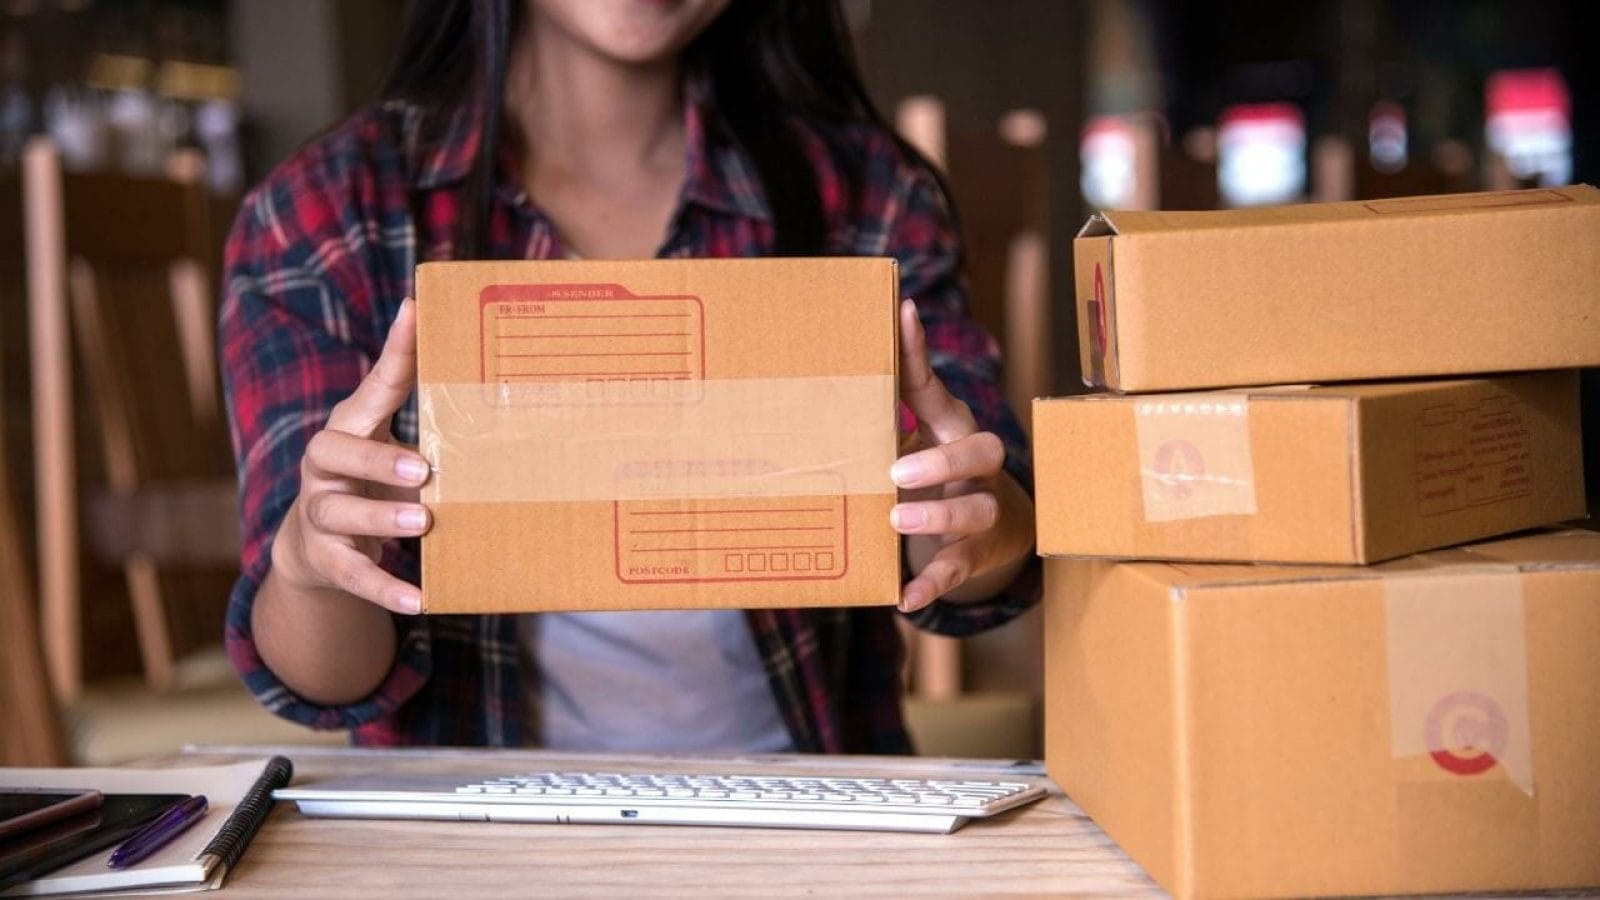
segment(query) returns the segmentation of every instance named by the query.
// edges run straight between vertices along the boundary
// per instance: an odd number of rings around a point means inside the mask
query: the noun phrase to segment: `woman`
[[[269,709],[311,726],[355,728],[358,743],[529,744],[573,749],[900,752],[910,749],[899,716],[899,643],[891,609],[793,610],[417,617],[417,539],[430,524],[417,493],[429,470],[415,450],[413,267],[441,258],[893,255],[902,267],[902,401],[918,421],[917,444],[891,472],[904,494],[891,519],[908,538],[901,610],[920,626],[959,636],[1007,621],[1037,598],[1025,441],[998,391],[994,343],[966,318],[957,241],[939,181],[916,154],[891,135],[865,96],[834,1],[765,0],[418,0],[382,102],[303,148],[246,199],[229,245],[221,337],[247,536],[240,581],[229,604],[228,649],[249,686]]]

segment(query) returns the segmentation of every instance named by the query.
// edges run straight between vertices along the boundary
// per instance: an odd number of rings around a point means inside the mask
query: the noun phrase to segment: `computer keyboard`
[[[532,773],[467,782],[440,776],[373,776],[279,790],[275,797],[297,801],[306,815],[596,824],[678,824],[932,832],[947,834],[973,818],[987,817],[1044,796],[1043,788],[1021,782],[938,779],[902,779],[826,776],[727,775],[560,771]]]

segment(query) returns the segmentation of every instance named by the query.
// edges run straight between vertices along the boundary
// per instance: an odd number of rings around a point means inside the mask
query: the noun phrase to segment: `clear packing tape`
[[[1529,711],[1523,575],[1515,565],[1486,563],[1432,564],[1384,576],[1390,725],[1393,755],[1400,758],[1428,756],[1442,771],[1459,777],[1489,776],[1496,765],[1527,796],[1534,793]],[[1468,556],[1459,550],[1449,556]]]
[[[1133,407],[1145,517],[1148,522],[1163,522],[1212,516],[1253,514],[1257,511],[1249,423],[1249,401],[1244,394],[1201,393],[1156,396],[1136,401]]]
[[[435,471],[422,496],[428,503],[564,502],[729,497],[894,494],[888,472],[897,452],[895,379],[890,375],[851,376],[701,380],[480,383],[424,383],[419,387],[420,450]]]

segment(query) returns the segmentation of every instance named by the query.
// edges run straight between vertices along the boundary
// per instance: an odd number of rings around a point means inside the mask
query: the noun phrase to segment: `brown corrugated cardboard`
[[[1151,559],[1309,563],[1365,563],[1583,516],[1584,494],[1576,372],[1559,371],[1474,379],[1146,395],[1097,394],[1035,401],[1033,419],[1040,554]]]
[[[1291,568],[1052,559],[1046,562],[1046,760],[1050,777],[1163,886],[1181,897],[1346,895],[1556,888],[1600,885],[1600,567],[1600,533],[1561,531],[1406,558],[1372,568]]]
[[[738,608],[889,604],[897,600],[900,572],[899,539],[887,521],[896,492],[886,473],[896,454],[896,266],[891,259],[837,259],[465,262],[423,264],[418,271],[420,447],[435,471],[422,496],[435,521],[422,543],[423,607],[429,613],[672,608]]]
[[[1600,191],[1586,185],[1562,188],[1211,212],[1111,212],[1091,218],[1074,245],[1084,380],[1118,390],[1145,391],[1412,377],[1580,367],[1600,364]]]

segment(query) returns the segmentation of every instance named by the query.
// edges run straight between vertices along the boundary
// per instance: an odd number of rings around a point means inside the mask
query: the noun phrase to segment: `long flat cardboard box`
[[[1373,568],[1194,565],[1055,559],[1046,560],[1046,762],[1050,777],[1164,887],[1179,897],[1317,896],[1569,888],[1600,885],[1600,578],[1600,534],[1579,531],[1541,534],[1407,558]]]
[[[892,259],[827,259],[471,262],[426,263],[418,267],[420,449],[435,470],[422,495],[435,521],[422,543],[423,605],[428,613],[687,608],[740,608],[893,604],[900,577],[899,541],[887,518],[896,494],[887,472],[897,453],[896,348],[897,270]]]
[[[1585,499],[1576,372],[1557,371],[1486,378],[1148,395],[1097,394],[1035,401],[1033,414],[1039,550],[1041,554],[1150,559],[1303,563],[1367,563],[1583,516]]]
[[[1586,185],[1560,188],[1206,212],[1106,212],[1091,218],[1074,245],[1082,371],[1088,384],[1135,392],[1555,369],[1600,365],[1600,191]]]

